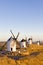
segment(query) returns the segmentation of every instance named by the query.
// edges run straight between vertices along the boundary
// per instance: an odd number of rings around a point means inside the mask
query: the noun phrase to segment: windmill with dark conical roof
[[[32,44],[32,38],[29,38],[28,40],[28,44]]]
[[[21,49],[22,48],[26,48],[27,38],[26,36],[24,40],[23,38],[20,42]]]
[[[19,34],[19,32],[16,37],[16,39],[12,31],[11,29],[10,31],[13,36],[12,38],[12,36],[8,39],[7,44],[7,51],[16,51],[16,47],[17,41]]]

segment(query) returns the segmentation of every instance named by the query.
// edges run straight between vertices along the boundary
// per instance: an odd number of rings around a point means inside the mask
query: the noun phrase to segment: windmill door
[[[11,52],[13,49],[14,48],[11,48]]]

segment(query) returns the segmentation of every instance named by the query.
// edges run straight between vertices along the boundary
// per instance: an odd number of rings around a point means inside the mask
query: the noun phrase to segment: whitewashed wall
[[[39,45],[39,42],[37,42],[37,45]]]
[[[32,44],[32,40],[29,40],[29,44]]]
[[[16,41],[11,38],[7,43],[7,51],[11,51],[11,47],[12,49],[12,51],[16,51]]]
[[[25,49],[26,45],[26,42],[21,42],[20,44],[22,49],[24,47]]]

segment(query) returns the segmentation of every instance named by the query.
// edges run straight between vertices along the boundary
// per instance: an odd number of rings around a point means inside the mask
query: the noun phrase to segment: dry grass
[[[34,45],[33,44],[31,45],[28,47],[27,47],[26,51],[22,51],[23,50],[25,49],[21,49],[21,52],[22,53],[17,53],[13,54],[14,57],[15,56],[19,56],[17,57],[22,56],[24,57],[22,57],[17,60],[15,60],[15,59],[11,57],[12,55],[11,55],[9,58],[7,54],[2,57],[0,57],[0,65],[43,65],[43,46],[38,45],[40,46]]]

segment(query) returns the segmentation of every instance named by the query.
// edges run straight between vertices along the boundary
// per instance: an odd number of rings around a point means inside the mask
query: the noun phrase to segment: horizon
[[[20,32],[20,35],[18,39],[21,39],[27,37],[27,38],[32,37],[34,41],[37,41],[35,40],[40,41],[38,40],[43,41],[43,0],[0,0],[0,41],[4,41],[8,40],[9,37],[13,35],[10,33],[10,28],[12,30],[15,36],[17,36],[17,33]]]

